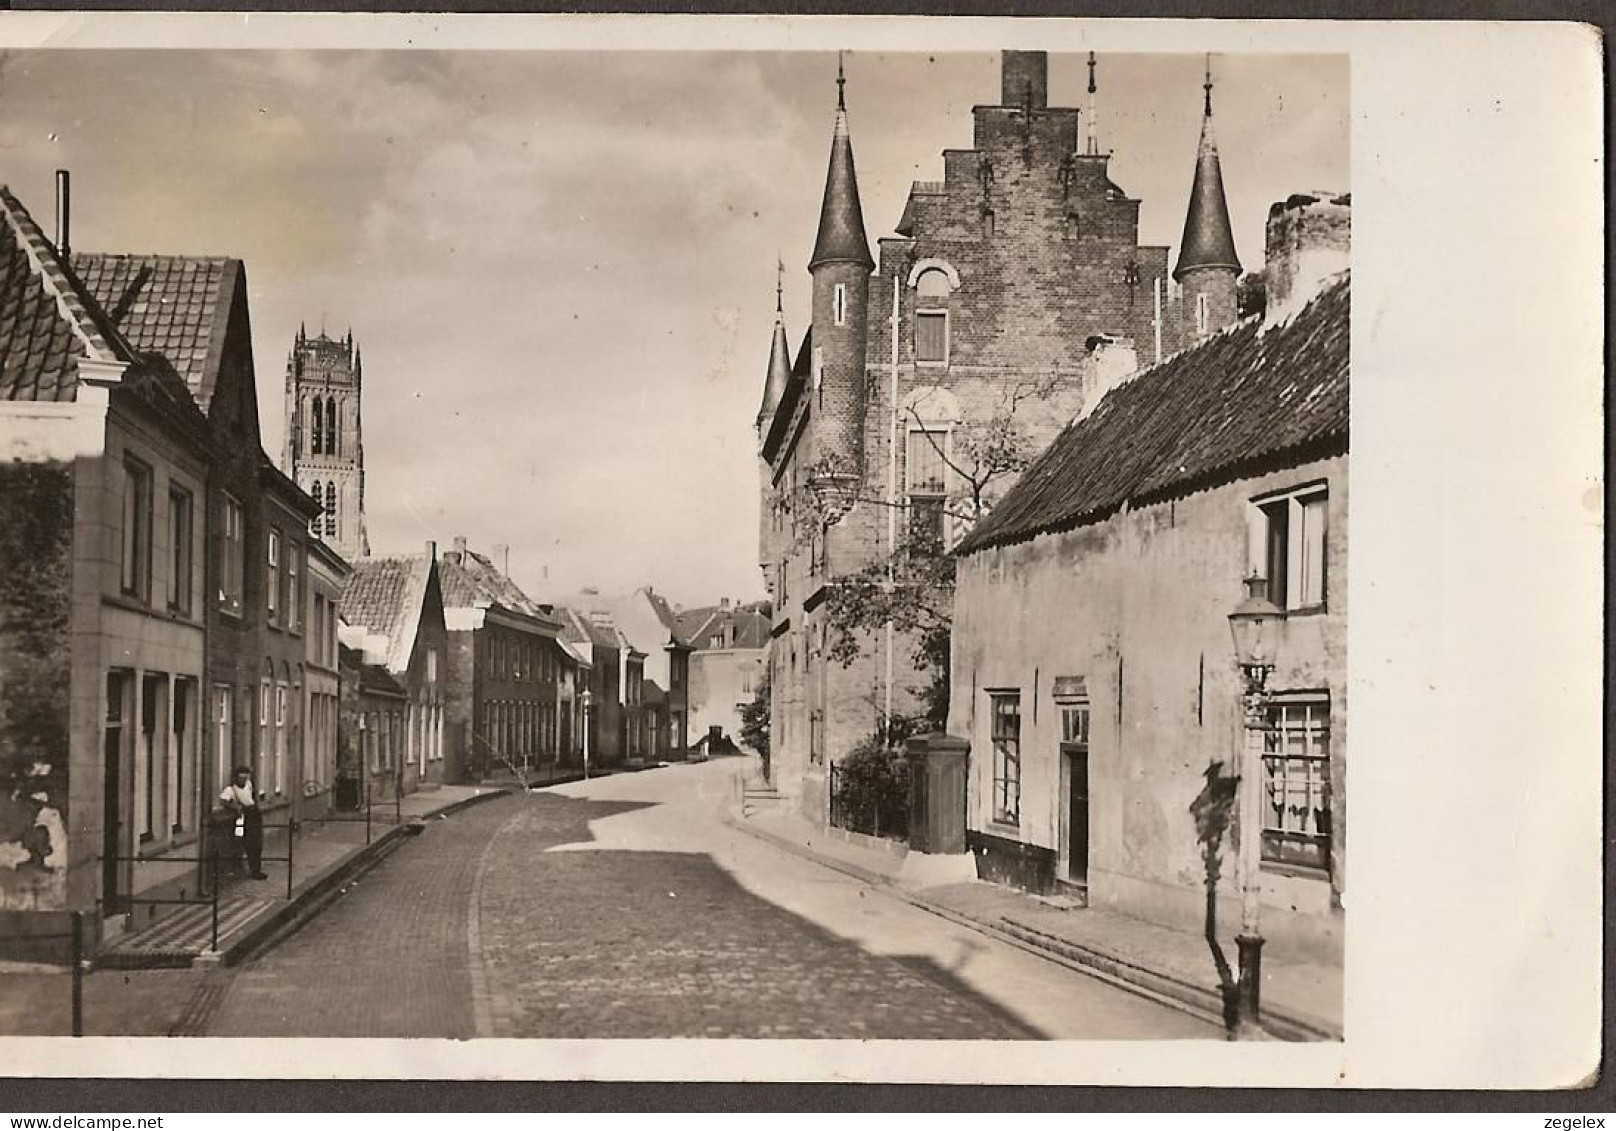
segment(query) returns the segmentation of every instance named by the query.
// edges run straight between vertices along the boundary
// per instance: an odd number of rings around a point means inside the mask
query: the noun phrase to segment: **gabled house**
[[[449,781],[479,781],[488,775],[581,758],[575,727],[577,711],[572,690],[576,657],[569,655],[560,640],[562,624],[549,608],[533,601],[486,556],[469,550],[465,539],[458,536],[440,564],[450,645],[446,690],[453,758]]]
[[[561,640],[588,665],[587,686],[591,696],[589,735],[591,765],[610,767],[622,764],[624,757],[624,705],[622,695],[622,660],[618,635],[605,614],[589,614],[571,606],[558,605],[553,608],[562,625]]]
[[[62,228],[49,240],[15,196],[0,186],[0,936],[4,953],[26,958],[61,952],[61,944],[31,943],[28,936],[66,933],[69,912],[84,912],[92,948],[125,925],[132,896],[150,874],[136,862],[194,843],[205,814],[203,742],[207,601],[204,515],[213,450],[208,423],[173,368],[136,347],[73,269]]]
[[[1040,891],[1076,888],[1096,905],[1199,934],[1204,927],[1208,881],[1196,815],[1256,751],[1259,827],[1261,876],[1245,878],[1260,889],[1262,932],[1293,955],[1339,963],[1346,846],[1348,464],[1350,344],[1349,201],[1343,197],[1300,195],[1275,205],[1268,218],[1267,310],[1184,350],[1112,391],[1060,435],[957,550],[949,730],[969,740],[966,836],[981,875]],[[1256,578],[1280,616],[1265,690],[1246,703],[1228,619],[1246,596],[1246,578]],[[1238,905],[1239,879],[1232,863],[1222,868],[1217,900]],[[1224,907],[1221,922],[1239,922],[1235,906]]]
[[[692,745],[710,754],[728,742],[738,742],[741,726],[740,709],[751,701],[766,672],[771,621],[756,606],[733,604],[726,597],[717,605],[686,610],[676,615],[676,632],[690,644],[689,690]]]
[[[609,605],[615,625],[643,657],[643,677],[649,694],[641,698],[645,721],[645,756],[657,759],[684,758],[689,747],[689,658],[693,648],[679,635],[676,610],[649,586]]]
[[[384,799],[444,781],[448,638],[435,542],[428,542],[424,553],[371,557],[355,563],[339,597],[340,641],[360,654],[362,662],[381,666],[404,690],[408,699],[401,736],[392,733],[392,723],[383,737],[366,736],[369,759],[364,766],[373,799]]]

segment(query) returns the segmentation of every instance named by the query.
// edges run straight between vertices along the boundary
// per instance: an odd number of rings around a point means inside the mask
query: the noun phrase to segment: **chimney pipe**
[[[465,536],[456,536],[453,540],[454,550],[461,562],[465,562],[467,550],[467,540]]]
[[[57,169],[56,174],[57,199],[56,204],[56,234],[55,243],[58,256],[65,259],[70,255],[70,172],[65,169]]]
[[[509,571],[509,548],[508,544],[496,544],[494,547],[494,556],[499,560],[501,573],[508,575]]]
[[[425,544],[427,558],[431,561],[436,561],[437,557],[437,543],[433,540],[428,540]]]

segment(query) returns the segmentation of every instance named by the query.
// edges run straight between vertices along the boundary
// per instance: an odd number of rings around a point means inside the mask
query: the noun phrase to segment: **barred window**
[[[1330,707],[1328,694],[1276,695],[1269,704],[1263,739],[1263,773],[1262,862],[1329,875],[1331,863],[1329,724]]]

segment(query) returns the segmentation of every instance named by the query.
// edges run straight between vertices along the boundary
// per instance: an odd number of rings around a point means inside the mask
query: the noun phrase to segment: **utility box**
[[[906,745],[906,756],[910,763],[910,850],[928,854],[961,854],[966,852],[966,783],[969,749],[968,740],[942,732],[909,738]]]

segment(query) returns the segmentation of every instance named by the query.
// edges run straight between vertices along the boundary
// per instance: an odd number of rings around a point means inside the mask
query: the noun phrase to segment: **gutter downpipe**
[[[898,347],[900,294],[898,274],[894,270],[892,311],[890,323],[890,401],[887,515],[888,521],[887,537],[889,552],[887,567],[889,595],[893,584],[896,548],[897,464],[896,445],[898,434],[899,351]],[[895,635],[893,621],[889,615],[885,628],[885,679],[883,729],[889,736],[893,705],[894,657]]]

